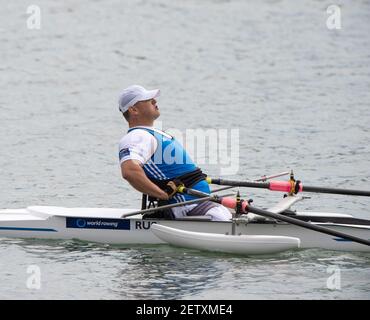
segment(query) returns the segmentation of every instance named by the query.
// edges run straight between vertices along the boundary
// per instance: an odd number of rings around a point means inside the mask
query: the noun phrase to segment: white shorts
[[[225,207],[221,205],[218,206],[213,208],[212,208],[206,212],[205,216],[210,216],[212,217],[212,221],[229,221],[232,217],[232,215],[230,211]],[[197,204],[193,204],[189,205],[177,207],[172,208],[172,211],[175,217],[175,218],[179,218],[186,217],[188,212],[197,206]]]
[[[230,221],[228,220],[232,219],[232,215],[230,211],[225,207],[221,205],[213,208],[212,208],[206,212],[205,216],[210,216],[212,217],[212,221]]]

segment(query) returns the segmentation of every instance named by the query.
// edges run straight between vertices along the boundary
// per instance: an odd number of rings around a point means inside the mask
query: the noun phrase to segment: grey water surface
[[[183,133],[190,129],[237,131],[239,138],[228,142],[227,150],[238,147],[237,168],[227,178],[244,179],[294,169],[296,177],[308,185],[363,189],[370,190],[370,1],[325,1],[161,0],[157,1],[131,0],[37,1],[41,15],[41,29],[29,29],[27,8],[34,3],[23,0],[1,2],[0,17],[0,208],[22,208],[32,205],[50,205],[70,207],[140,207],[140,195],[121,179],[118,158],[118,142],[127,130],[127,125],[118,111],[117,100],[120,90],[133,83],[162,89],[158,104],[161,111],[160,124],[163,128]],[[237,257],[162,246],[116,246],[71,241],[10,239],[0,238],[0,298],[5,299],[370,299],[370,254],[332,251],[313,249],[288,252],[265,257]],[[346,213],[370,219],[370,198],[311,194],[311,198],[296,205],[296,209]],[[282,195],[263,190],[241,189],[243,197],[253,198],[256,206],[269,207],[280,199]],[[333,4],[340,5],[341,29],[327,28],[327,8]],[[41,272],[41,288],[29,288],[29,266],[38,266]],[[200,166],[211,176],[222,175],[219,163],[205,163]],[[330,288],[333,267],[340,272],[340,288]]]

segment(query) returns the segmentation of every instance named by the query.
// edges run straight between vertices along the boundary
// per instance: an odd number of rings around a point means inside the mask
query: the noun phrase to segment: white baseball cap
[[[158,89],[151,90],[147,90],[143,87],[138,85],[132,85],[123,90],[119,98],[119,109],[122,113],[126,112],[129,108],[131,106],[135,105],[137,102],[152,99],[158,97],[160,94],[160,90]]]

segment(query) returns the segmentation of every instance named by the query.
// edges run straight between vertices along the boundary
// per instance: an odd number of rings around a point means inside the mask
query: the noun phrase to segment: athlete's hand
[[[176,180],[170,181],[168,182],[165,190],[163,190],[167,193],[169,198],[172,198],[178,191],[178,186],[182,185],[181,184],[181,181],[174,179]]]
[[[160,196],[158,198],[161,200],[169,200],[170,198],[169,196],[165,191],[161,190],[162,191]]]

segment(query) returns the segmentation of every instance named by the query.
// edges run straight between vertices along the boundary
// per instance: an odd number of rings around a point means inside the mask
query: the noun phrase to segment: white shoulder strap
[[[173,139],[173,136],[169,135],[169,134],[161,130],[154,128],[150,128],[141,126],[138,126],[134,128],[139,128],[153,130],[153,131],[162,135],[168,138],[169,139]]]

